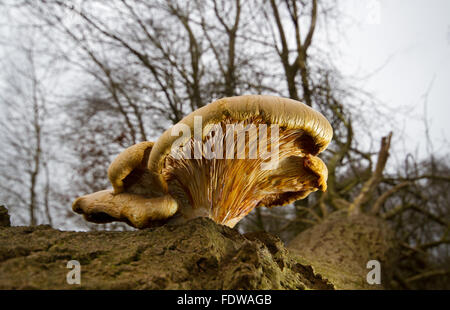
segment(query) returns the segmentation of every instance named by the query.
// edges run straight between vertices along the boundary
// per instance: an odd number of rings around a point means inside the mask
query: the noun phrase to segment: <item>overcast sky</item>
[[[338,64],[342,71],[350,77],[364,76],[375,71],[361,86],[373,94],[384,103],[401,111],[408,111],[408,118],[398,119],[397,126],[403,129],[403,133],[397,133],[396,137],[405,137],[396,141],[394,135],[394,145],[403,144],[408,151],[413,151],[418,144],[423,156],[425,148],[425,133],[423,119],[424,114],[423,95],[431,85],[428,99],[427,116],[434,148],[442,154],[450,153],[450,76],[450,0],[342,0],[346,12],[360,23],[350,23],[342,30],[347,38],[338,43],[343,56]]]
[[[347,12],[362,22],[346,30],[347,39],[339,44],[344,55],[341,66],[345,73],[362,75],[376,71],[365,83],[364,88],[372,92],[385,103],[402,110],[405,106],[414,107],[406,109],[414,115],[398,124],[405,129],[405,139],[398,142],[419,144],[422,155],[425,148],[425,132],[422,118],[424,114],[423,96],[432,84],[429,94],[427,111],[431,136],[434,148],[448,154],[450,149],[450,0],[368,0],[364,1],[346,0]]]

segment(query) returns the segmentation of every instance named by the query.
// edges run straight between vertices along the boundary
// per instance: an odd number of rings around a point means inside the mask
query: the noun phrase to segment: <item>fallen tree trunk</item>
[[[352,260],[342,265],[340,259],[354,260],[353,256],[339,255],[334,260],[325,260],[321,257],[311,257],[310,255],[330,253],[324,250],[301,250],[306,255],[298,256],[299,248],[319,245],[312,241],[319,236],[306,231],[300,239],[303,247],[292,247],[292,254],[277,237],[264,232],[241,235],[238,231],[217,224],[206,218],[198,218],[184,224],[126,232],[83,232],[59,231],[45,225],[30,227],[9,227],[9,220],[0,229],[0,289],[307,289],[368,288],[355,282],[354,287],[348,282],[342,282],[342,276],[336,277],[333,272],[348,265],[350,278],[365,277],[352,267]],[[71,270],[67,268],[67,263],[73,259],[80,263],[80,284],[67,284],[66,277]],[[323,239],[321,245],[332,244],[348,246],[346,242],[332,243],[338,240]],[[312,236],[309,242],[304,239],[308,235]]]
[[[301,233],[289,243],[288,248],[292,254],[301,262],[312,266],[315,273],[321,274],[334,285],[336,289],[358,289],[389,288],[398,255],[394,234],[386,222],[375,216],[360,213],[350,215],[344,211],[339,211],[333,213],[324,221]],[[372,270],[367,268],[368,262],[374,260],[380,263],[381,281],[380,285],[369,284],[367,280],[367,274]]]

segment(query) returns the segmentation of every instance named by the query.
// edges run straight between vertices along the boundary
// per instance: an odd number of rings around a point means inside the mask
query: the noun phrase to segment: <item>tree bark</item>
[[[394,233],[383,219],[373,216],[364,214],[349,214],[345,211],[336,211],[322,222],[301,233],[289,243],[288,248],[293,255],[302,263],[311,265],[316,273],[320,274],[331,282],[336,289],[381,289],[390,287],[390,282],[393,276],[393,271],[398,256]],[[380,263],[381,271],[381,285],[369,284],[367,280],[367,274],[372,270],[367,268],[367,263],[372,260],[376,260]]]
[[[55,230],[46,225],[30,227],[0,227],[0,289],[340,289],[381,288],[381,286],[365,286],[364,266],[359,266],[367,259],[381,259],[383,267],[391,245],[385,227],[370,217],[359,220],[352,218],[348,220],[336,219],[305,232],[295,239],[288,251],[279,238],[264,232],[241,235],[237,230],[216,224],[208,218],[198,218],[181,225],[167,225],[157,228],[124,232],[76,232]],[[77,260],[81,267],[81,285],[66,283],[66,274],[72,270],[66,267],[69,260]]]

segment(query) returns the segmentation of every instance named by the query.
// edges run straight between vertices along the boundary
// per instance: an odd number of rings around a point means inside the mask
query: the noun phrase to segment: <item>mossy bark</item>
[[[378,289],[389,288],[393,269],[396,263],[397,253],[397,247],[393,232],[385,221],[377,217],[364,214],[350,215],[343,211],[339,211],[332,214],[324,221],[301,233],[289,243],[288,248],[298,261],[305,265],[310,265],[313,269],[315,274],[319,274],[330,281],[336,289]],[[380,263],[381,271],[381,285],[369,284],[367,280],[367,274],[372,270],[367,268],[367,263],[371,260],[376,260]]]
[[[345,288],[368,288],[360,283],[366,277],[362,273],[364,266],[356,268],[355,263],[369,258],[377,258],[384,246],[372,240],[371,230],[367,236],[357,232],[358,228],[352,233],[333,228],[328,232],[319,231],[322,235],[307,231],[297,239],[303,244],[300,248],[292,245],[292,251],[288,250],[278,237],[262,232],[242,235],[236,230],[217,224],[206,218],[198,218],[181,225],[166,225],[161,227],[127,232],[76,232],[55,230],[48,226],[22,227],[0,227],[0,289],[322,289]],[[66,283],[67,264],[71,260],[78,260],[81,266],[81,285]],[[364,253],[357,257],[347,254],[354,251]],[[337,255],[330,260],[322,255]],[[352,239],[344,242],[339,239],[348,237]],[[343,250],[333,249],[337,246],[344,246]],[[364,249],[366,245],[374,248]]]
[[[309,266],[303,266],[290,256],[283,244],[278,238],[266,233],[258,233],[242,235],[235,230],[216,224],[212,220],[205,218],[198,218],[181,225],[171,226],[167,225],[159,228],[128,232],[74,232],[54,230],[48,226],[24,227],[0,227],[0,289],[282,289],[331,288],[327,281],[315,276]],[[69,285],[66,281],[66,275],[70,270],[66,266],[69,260],[78,260],[81,265],[81,285]]]

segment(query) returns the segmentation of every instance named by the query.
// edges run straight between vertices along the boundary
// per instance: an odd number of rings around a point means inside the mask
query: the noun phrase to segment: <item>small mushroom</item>
[[[333,132],[330,124],[323,115],[298,101],[272,96],[248,95],[220,99],[191,113],[172,128],[163,133],[156,143],[143,142],[130,147],[117,156],[109,168],[108,175],[114,190],[101,191],[78,198],[73,205],[73,211],[84,215],[86,220],[98,223],[122,221],[138,228],[150,227],[168,222],[178,223],[200,216],[209,217],[218,223],[232,227],[253,209],[262,206],[270,207],[284,205],[307,196],[317,190],[326,191],[327,168],[317,155],[326,148],[331,140]]]
[[[80,197],[75,200],[72,206],[73,211],[84,215],[84,218],[88,221],[96,223],[106,223],[114,221],[123,221],[136,228],[146,228],[164,223],[167,219],[175,214],[178,208],[177,202],[169,195],[164,194],[167,190],[159,187],[160,183],[151,174],[147,168],[147,164],[150,152],[154,144],[153,142],[141,142],[126,149],[116,157],[109,167],[108,172],[108,177],[113,187],[113,190],[104,190]]]

